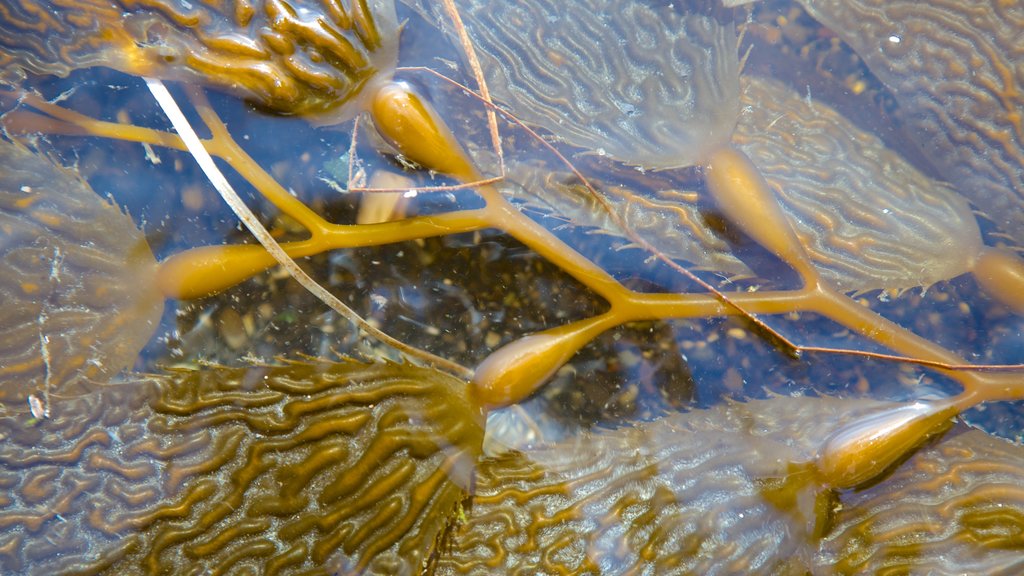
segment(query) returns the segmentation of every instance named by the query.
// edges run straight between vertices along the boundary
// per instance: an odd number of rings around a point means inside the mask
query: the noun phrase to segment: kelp
[[[746,153],[764,175],[786,217],[823,280],[843,291],[861,293],[882,289],[897,290],[928,286],[969,272],[982,253],[982,240],[975,217],[965,199],[944,183],[928,177],[876,137],[864,131],[823,102],[808,100],[782,83],[752,75],[741,77],[741,111],[734,138],[737,147]],[[712,227],[696,187],[681,186],[670,177],[650,175],[644,193],[634,193],[629,181],[624,185],[591,180],[614,211],[662,253],[706,269],[738,276],[754,274],[734,252],[726,235]],[[618,225],[575,175],[536,164],[518,164],[510,160],[509,179],[516,187],[511,195],[523,204],[612,235],[623,235]]]
[[[0,333],[0,404],[24,407],[30,394],[41,400],[52,392],[71,392],[88,379],[103,380],[129,366],[156,329],[164,301],[155,284],[157,264],[142,232],[118,207],[99,198],[80,175],[19,144],[0,139],[0,268],[0,299],[3,303],[3,318]]]
[[[75,69],[102,66],[137,75],[197,82],[227,90],[280,113],[347,118],[364,105],[349,103],[364,94],[364,84],[388,78],[397,64],[397,23],[393,2],[386,0],[327,0],[313,9],[287,0],[258,3],[241,0],[222,3],[196,3],[174,0],[145,3],[109,1],[79,2],[5,1],[0,56],[0,80],[14,81],[28,73],[66,75]]]
[[[802,397],[776,397],[679,414],[623,429],[593,432],[564,443],[513,452],[482,462],[468,522],[452,536],[453,553],[440,561],[438,574],[629,573],[648,571],[669,574],[848,574],[886,571],[953,573],[975,570],[984,574],[1021,567],[1020,458],[1019,446],[960,428],[910,457],[886,480],[864,490],[847,492],[828,489],[810,463],[826,441],[844,428],[905,407],[881,402]]]
[[[647,167],[669,167],[696,164],[707,151],[728,140],[739,108],[737,41],[731,14],[717,7],[715,1],[693,0],[657,5],[616,0],[588,0],[565,3],[545,0],[495,4],[484,1],[460,1],[455,4],[481,62],[484,77],[495,101],[510,108],[521,120],[545,128],[566,142],[632,164]],[[443,3],[409,1],[452,36],[457,36]]]
[[[932,333],[886,320],[845,292],[926,286],[967,270],[1011,308],[1020,309],[1021,264],[1013,254],[984,247],[980,231],[956,190],[929,178],[828,107],[767,80],[740,79],[733,14],[713,3],[693,1],[655,7],[626,1],[572,3],[568,8],[577,29],[551,14],[554,5],[538,0],[507,7],[515,30],[470,0],[444,4],[467,10],[464,26],[420,5],[450,36],[482,50],[483,74],[508,117],[509,180],[479,181],[491,171],[460,133],[493,109],[462,93],[472,105],[435,112],[433,102],[382,68],[341,90],[355,105],[335,119],[365,110],[392,149],[423,168],[475,185],[476,207],[352,225],[331,222],[295,197],[251,157],[197,89],[188,96],[209,132],[203,145],[309,235],[281,243],[292,257],[499,228],[606,301],[608,308],[578,320],[554,313],[551,328],[511,338],[477,366],[470,382],[407,364],[306,361],[232,368],[212,366],[110,382],[101,373],[93,391],[84,380],[38,423],[28,420],[25,407],[4,414],[0,482],[13,494],[0,502],[0,562],[10,570],[141,572],[182,570],[252,573],[358,572],[443,573],[630,571],[737,573],[1012,570],[1020,560],[1019,448],[958,427],[943,436],[956,412],[981,403],[1022,397],[1018,371],[978,371]],[[630,321],[742,316],[770,339],[782,337],[750,314],[795,316],[821,315],[961,384],[963,392],[947,399],[909,388],[907,403],[780,396],[657,417],[481,459],[482,411],[523,401],[601,333]],[[690,230],[725,260],[747,263],[730,236],[705,221],[708,210],[794,272],[799,286],[723,294],[657,293],[631,288],[522,210],[523,198],[540,198],[555,206],[567,189],[584,200],[553,212],[572,223],[608,229],[680,272],[671,252],[645,241],[646,186],[678,176],[668,172],[647,178],[644,169],[688,165],[709,193],[698,210],[669,203],[695,195],[669,190],[658,208],[689,217]],[[224,290],[276,263],[260,246],[198,246],[160,262],[155,284],[168,296],[193,298]],[[97,136],[181,149],[175,134],[77,115],[26,90],[4,125]],[[556,143],[541,170],[568,154],[587,167],[566,181],[516,173],[525,147],[544,148],[544,135]],[[366,17],[346,28],[335,4],[323,4],[321,15],[367,49],[376,45]],[[592,172],[612,175],[637,227],[587,181]],[[667,118],[637,106],[636,94],[659,95],[667,85],[677,89]],[[322,119],[288,97],[263,101],[270,109]],[[182,79],[174,61],[124,70]],[[184,76],[218,89],[235,90],[215,75],[190,69]],[[807,347],[781,342],[781,349],[816,363],[814,340]],[[624,42],[600,45],[588,33],[608,27]],[[755,110],[739,106],[742,92],[757,107],[756,93],[775,99]],[[550,47],[529,45],[532,29],[557,40]],[[174,29],[186,42],[207,32],[200,26]],[[286,40],[302,47],[302,27],[292,27]],[[589,132],[587,114],[595,109],[602,122]],[[379,42],[397,47],[397,28]],[[317,13],[291,10],[299,21]],[[837,150],[846,164],[832,168]]]
[[[62,401],[59,414],[28,428],[20,416],[0,416],[0,487],[0,564],[7,573],[150,573],[173,572],[291,574],[330,572],[416,574],[428,569],[439,574],[621,572],[652,569],[661,573],[853,573],[867,569],[963,571],[1019,567],[1024,514],[1020,447],[975,431],[958,430],[913,455],[886,480],[860,492],[836,491],[816,469],[815,460],[825,443],[860,423],[907,407],[893,403],[784,396],[681,413],[621,429],[585,432],[572,440],[481,458],[481,414],[467,399],[467,384],[438,371],[400,364],[317,361],[235,368],[212,366],[136,378]]]
[[[891,89],[905,112],[907,128],[914,136],[912,140],[934,164],[935,168],[1018,244],[1024,240],[1024,128],[1021,112],[1024,102],[1024,69],[1019,65],[1024,54],[1020,42],[1020,31],[1024,23],[1024,5],[996,0],[947,0],[923,3],[910,0],[891,2],[876,1],[807,0],[801,3],[808,12],[831,29],[862,57],[873,73]]]
[[[465,494],[482,441],[481,417],[466,401],[466,384],[442,373],[402,365],[318,362],[238,368],[216,367],[134,378],[116,385],[97,385],[95,391],[62,401],[55,416],[28,427],[20,415],[0,417],[0,481],[6,495],[0,501],[0,564],[6,573],[239,573],[266,574],[319,572],[416,574],[426,565]]]

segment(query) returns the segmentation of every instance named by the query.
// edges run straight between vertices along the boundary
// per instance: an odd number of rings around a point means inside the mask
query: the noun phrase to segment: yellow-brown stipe
[[[28,428],[18,416],[0,416],[0,564],[5,574],[98,573],[320,574],[325,573],[416,574],[429,565],[440,574],[631,572],[730,574],[827,574],[879,569],[985,573],[1021,564],[1024,499],[1021,447],[972,431],[945,438],[913,455],[886,481],[861,492],[833,492],[815,470],[814,459],[827,441],[844,430],[909,406],[871,401],[778,397],[679,414],[619,430],[585,433],[573,440],[480,460],[481,416],[467,401],[467,384],[438,372],[405,364],[318,363],[177,371],[103,387],[63,402],[61,414]],[[467,508],[459,505],[475,465],[475,494]]]
[[[201,106],[215,136],[207,146],[213,153],[227,159],[281,209],[312,231],[311,239],[282,245],[294,258],[342,247],[364,246],[491,227],[502,228],[612,303],[609,313],[524,338],[492,356],[478,369],[476,380],[484,405],[508,405],[524,398],[581,347],[602,332],[623,322],[661,318],[678,318],[737,313],[712,296],[689,294],[644,294],[626,290],[613,278],[515,209],[491,185],[477,189],[488,203],[485,208],[371,225],[337,225],[326,222],[282,189],[240,149],[209,109]],[[732,299],[754,313],[782,313],[797,310],[814,310],[908,355],[945,363],[964,364],[959,358],[871,313],[825,285],[815,284],[802,291],[734,295]],[[273,260],[257,246],[204,247],[174,256],[162,265],[160,275],[162,288],[171,296],[198,296],[223,289],[273,264]],[[786,250],[804,274],[816,279],[816,272],[806,260],[798,243],[786,244],[791,235],[776,232],[789,229],[781,217],[777,228],[761,222],[766,239]],[[433,149],[437,157],[414,157],[412,148],[402,150],[425,166],[448,165],[460,170],[471,170],[459,146],[449,140],[448,148]],[[178,145],[173,137],[152,131],[126,130],[123,136],[157,144]],[[963,372],[952,374],[964,383],[1013,381],[1012,376]],[[726,175],[743,178],[756,172],[728,169],[744,167],[746,161],[725,158],[717,160]],[[83,120],[83,126],[98,134],[117,135],[120,126]],[[429,136],[442,143],[449,131],[432,116],[426,126],[439,128]],[[403,112],[417,106],[398,107],[391,119],[401,125]],[[39,103],[40,107],[75,120],[79,119]],[[724,181],[724,191],[743,189]]]
[[[30,393],[41,399],[49,393],[71,393],[89,379],[103,380],[130,365],[155,329],[163,307],[163,298],[155,284],[156,262],[142,233],[120,208],[100,198],[79,175],[18,144],[0,139],[0,270],[0,301],[3,305],[0,340],[0,406],[23,408]]]

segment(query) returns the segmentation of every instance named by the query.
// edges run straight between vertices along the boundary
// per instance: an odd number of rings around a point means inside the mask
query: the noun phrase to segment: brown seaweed
[[[692,165],[704,159],[705,153],[728,141],[739,109],[738,68],[735,30],[728,12],[715,8],[715,2],[687,0],[671,3],[624,2],[620,0],[585,0],[568,3],[549,0],[505,3],[470,0],[455,2],[482,64],[484,77],[495,100],[524,121],[540,126],[572,145],[631,164],[657,168]],[[441,2],[410,2],[456,37]]]
[[[973,429],[952,434],[940,443],[917,454],[882,482],[865,490],[844,495],[843,506],[832,521],[832,529],[822,543],[818,560],[822,572],[853,574],[903,572],[926,573],[1018,573],[1024,568],[1021,545],[1024,516],[1018,507],[1007,504],[1021,495],[1021,481],[1013,467],[1020,462],[1019,447]]]
[[[156,263],[144,236],[128,215],[93,191],[80,175],[21,145],[0,139],[0,273],[0,297],[3,307],[0,335],[0,404],[24,410],[29,394],[41,399],[51,392],[70,393],[88,379],[103,380],[129,366],[155,329],[163,308],[163,299],[155,284]]]
[[[966,201],[945,184],[926,176],[873,135],[862,131],[823,102],[810,102],[779,82],[747,76],[742,84],[745,105],[734,140],[765,175],[795,232],[824,279],[843,292],[927,287],[939,281],[951,279],[971,269],[982,249],[982,240],[975,217]]]
[[[209,367],[141,378],[65,400],[59,415],[28,428],[20,416],[0,416],[0,487],[0,566],[8,573],[179,573],[186,567],[196,573],[301,574],[322,572],[416,574],[433,565],[438,574],[622,572],[653,569],[659,573],[848,573],[872,566],[896,570],[990,570],[1019,564],[1024,515],[1020,447],[975,432],[959,433],[915,454],[888,479],[863,492],[837,492],[816,472],[815,459],[827,440],[860,423],[908,406],[883,402],[781,397],[696,410],[617,430],[586,433],[572,440],[480,460],[480,414],[467,400],[467,384],[439,372],[406,365],[314,362],[239,368]],[[956,554],[913,554],[930,549],[957,550]],[[472,500],[461,505],[473,477]]]
[[[394,364],[367,365],[345,362],[238,368],[211,367],[135,379],[62,401],[58,414],[30,427],[21,415],[0,416],[0,487],[0,567],[6,573],[206,573],[293,574],[315,572],[416,574],[421,571],[464,495],[482,439],[479,414],[466,401],[466,384],[441,373]]]
[[[1022,494],[1019,447],[975,431],[961,431],[915,454],[884,481],[858,493],[829,491],[808,464],[834,431],[901,407],[886,403],[815,398],[777,397],[686,413],[624,429],[589,434],[565,444],[538,447],[482,461],[468,522],[452,537],[453,553],[440,561],[440,574],[631,573],[651,571],[660,574],[842,574],[891,572],[988,573],[1021,567]]]
[[[844,297],[845,286],[821,273],[815,245],[789,224],[802,205],[788,190],[827,182],[789,141],[758,140],[759,131],[774,128],[839,135],[833,125],[815,126],[812,115],[756,121],[749,140],[697,135],[707,146],[698,159],[725,215],[801,275],[802,289],[729,295],[748,312],[768,314],[817,312],[908,356],[926,360],[963,384],[965,393],[953,399],[894,404],[780,397],[676,415],[482,461],[471,507],[460,508],[480,444],[478,408],[519,402],[596,335],[626,321],[740,314],[726,301],[704,294],[655,294],[633,291],[508,203],[506,183],[478,187],[484,208],[361,225],[334,225],[294,198],[244,152],[200,98],[194,100],[212,135],[205,145],[308,231],[309,238],[283,244],[295,256],[494,227],[507,231],[608,301],[609,311],[517,339],[481,364],[471,385],[426,369],[395,365],[316,364],[177,372],[66,399],[67,412],[31,428],[18,413],[4,419],[0,485],[14,488],[0,510],[11,529],[0,531],[0,561],[18,571],[39,564],[41,570],[173,571],[187,565],[214,572],[323,571],[419,572],[430,561],[442,572],[559,571],[831,572],[1002,569],[1019,562],[1020,505],[1017,450],[972,431],[914,451],[946,428],[954,412],[979,402],[1021,397],[1019,374],[952,371],[947,364],[967,364],[959,356]],[[413,160],[467,182],[480,176],[445,120],[416,94],[395,83],[384,83],[367,92],[366,106],[393,147]],[[219,291],[274,263],[259,246],[216,246],[180,253],[160,265],[160,288],[179,297]],[[1020,262],[1004,253],[971,261],[982,246],[962,201],[928,181],[902,174],[913,182],[914,202],[936,201],[949,229],[928,222],[925,233],[958,238],[972,250],[947,263],[950,270],[982,270],[1006,301],[1019,304]],[[26,97],[25,104],[90,134],[180,148],[174,135],[70,115],[53,105]],[[847,155],[853,173],[873,174],[900,161],[875,142],[866,140],[864,156]],[[714,42],[732,34],[727,20],[693,18],[709,28],[696,41],[725,62],[734,56]],[[700,88],[732,81],[728,74],[697,81],[698,109],[732,115],[730,98],[717,101]],[[646,11],[637,10],[615,22],[631,33]],[[841,254],[869,260],[865,246],[852,241]],[[896,223],[915,230],[919,223],[903,209]],[[833,146],[855,146],[853,131]],[[959,555],[931,557],[930,550],[956,550]],[[162,468],[127,456],[167,462]],[[867,217],[852,210],[843,222]],[[823,219],[820,206],[805,213]],[[936,281],[919,272],[919,284]]]
[[[476,229],[489,226],[505,230],[606,299],[611,308],[605,313],[529,335],[502,347],[478,366],[473,379],[476,398],[484,406],[505,406],[527,397],[583,346],[611,327],[635,320],[696,317],[720,314],[742,314],[766,330],[770,329],[750,313],[818,312],[907,356],[906,361],[929,362],[963,384],[965,392],[951,401],[961,410],[983,402],[1017,397],[1019,385],[1012,374],[985,374],[950,369],[968,364],[955,354],[864,309],[821,278],[802,242],[788,222],[765,177],[744,153],[729,142],[708,151],[703,160],[706,184],[724,216],[797,273],[804,286],[799,290],[736,295],[648,294],[627,290],[610,275],[510,205],[496,186],[486,184],[475,189],[486,204],[480,209],[375,225],[358,226],[330,224],[288,195],[244,153],[207,105],[198,105],[213,135],[205,145],[211,152],[226,159],[274,203],[310,231],[310,239],[285,244],[284,249],[298,257],[347,246],[375,244]],[[480,180],[480,176],[444,121],[417,95],[396,82],[377,88],[370,107],[382,134],[407,157],[466,181]],[[200,295],[222,289],[275,262],[256,246],[205,247],[177,255],[162,264],[161,283],[169,296]],[[161,133],[136,131],[122,136],[119,125],[85,122],[37,100],[31,105],[80,125],[90,133],[132,138],[159,145],[181,146],[176,140]],[[996,257],[986,280],[1014,302],[1019,302],[1019,260]],[[918,425],[907,422],[907,429],[893,428],[887,440],[901,446]],[[837,453],[824,455],[825,460],[859,457],[846,446],[836,445]],[[715,20],[703,21],[713,30],[726,30],[726,25]],[[704,39],[707,50],[719,50],[713,35]],[[629,55],[614,51],[606,57],[611,60],[629,59]],[[949,403],[937,402],[930,407],[943,414]],[[874,463],[875,474],[888,464],[887,458]],[[840,475],[832,479],[838,486],[850,481]],[[729,101],[716,103],[729,108]]]
[[[393,0],[329,0],[318,6],[295,5],[287,0],[272,0],[256,6],[246,0],[224,5],[194,5],[185,1],[156,2],[141,9],[133,3],[104,2],[83,4],[27,0],[5,6],[3,24],[8,39],[0,55],[0,81],[16,83],[27,73],[65,75],[75,69],[104,66],[134,75],[186,81],[235,93],[275,113],[300,115],[317,123],[338,123],[368,111],[382,136],[401,153],[425,167],[461,178],[471,175],[453,138],[443,133],[431,107],[408,83],[391,81],[397,62],[399,28]]]
[[[906,333],[895,339],[887,328],[879,329],[878,319],[867,320],[815,267],[809,250],[791,226],[765,177],[744,151],[734,143],[709,137],[699,156],[691,158],[682,153],[679,158],[699,163],[704,168],[704,183],[723,216],[761,246],[784,262],[799,276],[804,288],[791,294],[788,310],[812,310],[866,334],[886,333],[887,345],[909,356],[954,364],[963,363]],[[646,318],[648,302],[614,288],[596,287],[593,273],[575,264],[562,267],[610,301],[611,309],[607,314],[524,337],[492,355],[479,366],[475,378],[486,404],[510,403],[532,391],[581,347],[609,327],[628,320]],[[585,30],[591,25],[599,27],[601,17],[582,3],[573,3],[574,19],[587,24],[573,33],[581,39],[572,45],[586,53],[593,65],[578,72],[585,76],[605,65],[615,68],[633,63],[636,58],[625,45],[598,48],[587,42]],[[714,87],[731,83],[734,78],[697,74],[687,77],[699,99],[696,106],[718,121],[720,127],[730,132],[738,112],[729,98],[716,98],[721,92]],[[701,22],[710,33],[689,36],[706,53],[700,64],[714,70],[714,64],[727,57],[719,52],[735,52],[735,47],[718,41],[731,35],[729,19],[703,18]],[[991,259],[1009,266],[985,266],[984,281],[993,284],[996,295],[1009,296],[1009,303],[1019,309],[1020,275],[1020,260],[999,255]],[[493,27],[497,40],[488,46],[492,52],[521,50],[516,53],[543,59],[546,55],[530,51],[514,20]],[[979,377],[954,374],[968,389],[962,399],[996,398],[994,385],[979,385]],[[744,313],[756,312],[761,305],[777,313],[787,305],[763,295],[753,298]],[[548,105],[570,119],[574,111],[564,92],[548,99]],[[699,18],[713,8],[699,3],[684,3],[688,16]],[[540,127],[569,140],[561,123],[542,118]],[[670,117],[679,133],[699,132],[699,128],[687,124],[686,117]],[[738,297],[723,303],[723,309],[746,307],[745,299]],[[955,218],[965,224],[966,236],[976,243],[970,218]],[[643,74],[621,78],[622,82],[633,86],[643,81]],[[470,1],[462,5],[471,12],[470,29],[474,18],[482,17]],[[630,239],[655,252],[645,240],[625,229]],[[543,31],[547,22],[543,17],[527,28]],[[541,88],[520,84],[516,91],[538,90],[539,97],[545,96]],[[625,27],[643,27],[627,16],[620,24]],[[675,45],[667,41],[660,45],[662,53],[670,52]],[[633,121],[628,114],[617,115],[625,125]],[[527,114],[531,111],[513,108],[512,114]],[[530,3],[543,13],[544,4]],[[540,254],[551,259],[549,247]],[[493,193],[480,193],[490,202]],[[601,206],[609,213],[614,211],[607,205]],[[501,228],[513,231],[507,223]],[[863,329],[873,323],[877,328]]]
[[[364,84],[388,79],[397,62],[397,24],[393,2],[386,0],[328,0],[313,8],[286,0],[257,3],[240,0],[222,3],[193,3],[175,0],[141,3],[117,0],[86,2],[17,0],[5,3],[0,54],[0,80],[13,81],[26,73],[66,75],[72,70],[100,65],[137,75],[197,82],[233,92],[279,113],[349,117],[364,106],[349,103],[364,93]]]
[[[811,101],[777,81],[748,75],[740,79],[742,110],[733,140],[763,173],[785,215],[823,279],[843,292],[864,292],[880,289],[907,289],[953,278],[972,269],[983,248],[976,220],[966,200],[947,185],[926,176],[872,134],[867,133],[823,102]],[[599,191],[631,228],[645,236],[660,252],[703,268],[735,275],[753,274],[731,250],[731,245],[710,227],[697,200],[700,191],[674,187],[671,177],[650,176],[651,192],[637,193],[628,185],[603,185]],[[527,204],[609,234],[622,235],[622,230],[573,174],[512,163],[510,178],[518,186],[512,196]]]
[[[937,169],[1018,244],[1024,241],[1024,120],[1024,68],[1020,64],[1024,54],[1019,37],[1024,26],[1024,7],[1021,3],[995,0],[891,1],[869,0],[810,0],[801,2],[809,12],[856,50],[877,77],[891,89],[906,112],[906,121],[922,151],[933,160]]]

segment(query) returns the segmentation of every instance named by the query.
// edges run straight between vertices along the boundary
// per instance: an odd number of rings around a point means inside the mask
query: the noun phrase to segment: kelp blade
[[[41,399],[45,393],[71,393],[87,379],[102,381],[130,365],[155,330],[163,308],[163,298],[155,288],[156,263],[144,235],[121,209],[96,194],[80,175],[19,144],[0,140],[0,277],[0,402],[21,413],[29,407],[25,399],[32,393]]]
[[[345,362],[242,368],[208,367],[107,386],[62,403],[58,415],[33,426],[17,415],[0,418],[0,487],[0,567],[5,574],[127,573],[292,574],[312,572],[416,574],[425,566],[462,498],[483,438],[478,416],[465,401],[465,383],[436,372],[405,365]]]
[[[531,0],[524,2],[488,2],[480,0],[458,0],[455,4],[481,62],[486,82],[495,100],[523,121],[538,126],[571,144],[627,163],[651,168],[695,165],[707,150],[728,141],[738,113],[738,66],[735,29],[729,12],[720,10],[716,1],[687,0],[671,3],[652,3],[617,0]],[[407,0],[457,40],[458,35],[442,2]]]
[[[934,0],[926,2],[911,0],[802,0],[806,9],[858,52],[874,74],[892,90],[904,111],[913,140],[935,164],[936,169],[1019,245],[1024,241],[1024,69],[1021,32],[1024,28],[1024,3],[1012,1],[984,0]]]
[[[71,70],[103,65],[126,73],[195,82],[235,93],[278,113],[319,116],[323,121],[344,119],[361,107],[348,104],[362,94],[365,85],[390,76],[397,62],[398,26],[393,0],[325,0],[315,3],[274,0],[254,3],[242,0],[219,3],[195,3],[182,0],[161,0],[143,3],[114,0],[79,2],[36,0],[4,0],[4,18],[0,23],[0,80],[12,82],[25,73],[67,75]]]
[[[939,444],[921,451],[882,482],[865,490],[844,495],[844,505],[833,521],[833,528],[822,543],[819,573],[855,574],[911,573],[920,574],[1018,574],[1024,571],[1024,494],[1022,479],[1022,446],[962,427],[947,435]]]
[[[864,131],[825,103],[811,101],[777,81],[746,75],[741,83],[744,107],[734,139],[735,145],[749,156],[765,176],[805,249],[825,279],[844,292],[926,287],[969,271],[981,248],[981,237],[975,217],[966,201],[948,185],[927,176],[873,134]]]
[[[623,429],[586,434],[575,441],[526,449],[482,461],[468,521],[451,536],[451,552],[440,560],[438,574],[559,574],[582,573],[730,574],[1011,573],[1024,565],[1024,504],[1022,447],[977,432],[958,429],[945,439],[910,456],[895,472],[864,491],[835,492],[825,487],[808,463],[835,429],[901,405],[874,401],[802,397],[774,397],[675,415]]]
[[[734,145],[749,156],[771,186],[789,222],[823,278],[838,289],[851,292],[919,287],[958,276],[969,270],[982,247],[978,225],[968,203],[947,185],[928,177],[875,136],[864,131],[825,103],[810,100],[778,81],[746,75],[740,81],[742,110],[733,138]],[[735,254],[727,237],[709,223],[714,208],[698,202],[700,191],[680,189],[670,175],[627,176],[618,184],[605,184],[593,177],[601,202],[575,176],[548,165],[510,162],[508,179],[512,198],[578,225],[614,235],[624,234],[603,204],[662,253],[702,268],[733,275],[750,275],[750,270]]]
[[[319,572],[413,574],[511,574],[652,571],[659,573],[844,574],[884,568],[898,571],[983,572],[1020,565],[1024,524],[1024,470],[1021,447],[972,431],[960,431],[920,451],[864,492],[836,493],[817,474],[813,460],[832,431],[901,405],[874,401],[782,396],[678,414],[620,429],[585,433],[573,440],[480,459],[481,417],[466,400],[466,384],[431,370],[404,365],[319,362],[244,368],[206,367],[109,387],[65,401],[59,415],[33,426],[17,415],[0,418],[0,487],[0,564],[7,573],[205,573],[298,574]],[[473,496],[464,509],[460,504],[471,485]]]

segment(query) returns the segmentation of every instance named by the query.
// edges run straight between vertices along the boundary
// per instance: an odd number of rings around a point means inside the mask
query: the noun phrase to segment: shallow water
[[[486,489],[500,495],[516,467],[538,466],[572,477],[580,471],[560,461],[585,431],[597,430],[596,450],[616,443],[658,456],[660,427],[680,409],[720,407],[723,399],[773,398],[781,407],[789,394],[823,395],[897,402],[950,395],[961,386],[933,369],[845,355],[809,354],[794,360],[748,321],[713,317],[635,322],[608,331],[578,352],[529,400],[491,414],[485,450],[497,455],[511,445],[525,453],[485,462]],[[510,236],[490,230],[336,251],[300,260],[305,269],[368,320],[404,342],[473,368],[495,350],[528,334],[598,314],[608,307],[600,296]],[[245,422],[248,403],[269,402],[276,385],[262,389],[263,364],[304,357],[398,358],[394,351],[363,335],[275,268],[221,294],[193,301],[168,301],[162,323],[133,367],[138,371],[163,373],[171,366],[239,366],[224,382],[224,413]],[[301,118],[268,116],[233,96],[214,93],[209,96],[237,142],[289,192],[332,222],[352,223],[359,213],[360,195],[347,191],[348,179],[388,171],[410,177],[419,193],[407,200],[406,215],[439,214],[482,205],[469,190],[430,192],[423,188],[455,182],[397,163],[366,121],[316,128]],[[193,246],[249,241],[187,154],[161,147],[54,133],[26,137],[37,148],[83,176],[99,196],[111,196],[142,229],[159,261]],[[701,169],[642,170],[541,132],[608,196],[624,190],[643,233],[707,243],[697,257],[663,248],[724,292],[794,290],[801,283],[792,270],[728,222],[703,186]],[[936,181],[939,173],[913,148],[902,108],[848,47],[787,2],[759,6],[744,31],[739,56],[752,46],[743,74],[778,78],[802,103],[829,106],[885,148]],[[523,130],[502,120],[500,127],[508,177],[502,192],[527,214],[628,286],[641,292],[700,292],[701,288],[629,241],[614,224],[593,216],[594,206],[566,207],[563,194],[578,183],[565,164]],[[1024,363],[1021,317],[987,296],[968,275],[950,279],[911,270],[921,285],[848,286],[860,304],[980,365]],[[104,69],[86,69],[64,78],[30,78],[25,84],[61,105],[95,117],[170,130],[140,79]],[[51,421],[38,422],[24,398],[1,405],[6,437],[29,440],[6,444],[0,479],[24,468],[17,462],[57,458],[47,451],[34,454],[31,439],[70,425],[69,439],[95,417],[102,429],[105,395],[53,399]],[[486,109],[479,101],[426,72],[400,70],[397,74],[422,90],[488,177],[500,171],[487,130]],[[398,63],[429,67],[472,87],[458,47],[415,12],[399,5],[399,19],[406,18]],[[47,550],[35,525],[16,518],[40,505],[24,490],[0,508],[0,566],[16,573],[48,565],[24,561],[26,550]],[[879,351],[886,349],[815,313],[793,312],[764,318],[774,329],[802,344]],[[102,462],[119,457],[86,443],[65,469],[48,463],[32,470],[48,497],[66,498],[60,515],[80,521],[93,505],[76,491],[70,470],[75,464],[107,471]],[[856,510],[883,510],[935,455],[903,466],[890,485],[883,479],[871,496],[842,494],[842,502],[859,503],[838,525],[853,531],[869,524]],[[464,559],[474,559],[474,538],[500,537],[471,528],[495,513],[483,506],[460,533],[457,511],[431,516],[431,534],[452,531]],[[1021,421],[1014,403],[996,403],[966,415],[964,420],[1019,443]],[[264,200],[237,173],[228,174],[280,241],[303,237],[303,229]],[[144,386],[134,415],[112,411],[106,429],[126,442],[164,417],[148,411]],[[198,443],[211,451],[230,441],[259,444],[269,432],[230,425]],[[337,539],[313,535],[305,541],[321,551],[303,569],[345,566]],[[739,454],[783,454],[737,433],[724,442],[725,462]],[[198,535],[206,547],[145,552],[168,567],[217,543],[217,531]],[[248,494],[261,494],[270,478],[310,454],[283,451]],[[230,476],[248,465],[241,452],[229,464],[188,481],[196,494],[217,475]],[[261,516],[256,505],[242,532],[277,535],[279,515]],[[975,447],[990,440],[974,432],[968,445],[985,453],[991,466],[1017,473],[1012,456]],[[990,246],[1009,244],[988,218],[979,215],[977,236]],[[683,427],[696,437],[723,438],[723,431],[694,416]],[[225,570],[260,572],[264,556],[239,554]],[[843,562],[841,530],[823,546],[834,562]],[[62,559],[102,549],[78,546],[73,533]],[[777,524],[808,531],[807,521],[770,514]],[[792,429],[772,441],[797,444],[808,439]],[[312,479],[318,490],[344,471],[342,467]],[[985,563],[967,538],[963,561]],[[778,554],[792,544],[767,538],[760,544]],[[536,559],[523,547],[518,562],[528,572]],[[187,510],[165,525],[177,530],[190,521]],[[618,557],[596,565],[611,573],[623,569]],[[776,110],[780,101],[741,103],[745,107]],[[580,506],[586,523],[600,517],[593,507]],[[168,465],[191,469],[196,453]],[[729,557],[712,547],[703,552],[712,561]],[[411,551],[404,559],[414,572],[421,558]],[[10,113],[3,118],[9,134],[19,136]],[[1021,499],[1002,493],[1008,506],[1019,511]],[[3,111],[24,110],[12,99],[3,99]],[[164,429],[165,447],[184,441]],[[271,556],[288,547],[274,536]],[[152,385],[158,398],[174,384]],[[68,444],[56,443],[52,453],[67,454]],[[354,157],[349,151],[353,132],[359,135]],[[457,556],[443,570],[460,572]],[[172,84],[173,94],[186,103],[184,90]],[[40,522],[59,533],[53,516]],[[198,401],[195,413],[217,409]],[[653,489],[628,498],[654,498]],[[842,197],[831,210],[842,218]],[[807,511],[805,503],[781,509]],[[155,511],[164,496],[153,494]],[[364,438],[352,450],[367,449]]]

